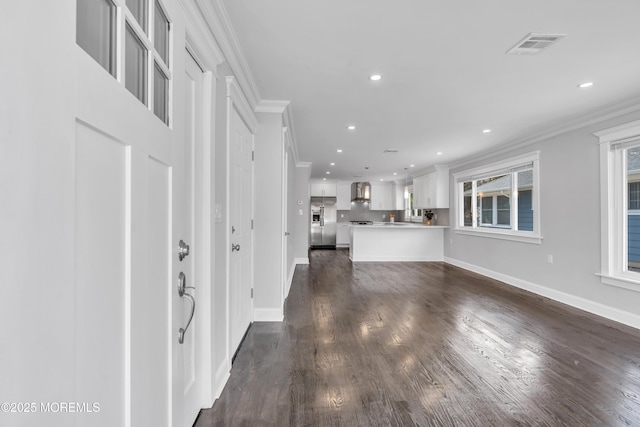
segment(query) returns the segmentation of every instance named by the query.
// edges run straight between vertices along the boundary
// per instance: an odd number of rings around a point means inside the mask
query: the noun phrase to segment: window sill
[[[498,229],[485,230],[481,229],[469,229],[457,228],[453,231],[458,234],[496,239],[535,244],[541,244],[543,239],[541,236],[530,233],[522,232],[502,231]]]
[[[599,273],[595,274],[600,277],[602,283],[608,285],[626,289],[638,292],[640,292],[640,279],[640,275],[634,273],[634,276],[639,276],[639,277],[630,277],[626,275],[620,274],[615,276]]]

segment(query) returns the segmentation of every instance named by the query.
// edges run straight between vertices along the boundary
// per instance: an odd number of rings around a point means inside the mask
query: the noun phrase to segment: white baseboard
[[[217,368],[212,386],[214,401],[211,406],[213,406],[213,404],[220,396],[230,376],[228,359],[225,359],[218,368]]]
[[[445,257],[445,262],[450,264],[491,278],[554,300],[588,312],[603,317],[635,328],[640,329],[640,316],[635,314],[580,297],[517,278],[497,272],[462,261],[453,258]]]
[[[280,322],[284,320],[283,312],[282,309],[274,308],[254,308],[254,317],[253,322]]]
[[[309,264],[309,259],[308,257],[304,258],[303,257],[299,257],[294,259],[294,263],[297,265],[304,265]]]

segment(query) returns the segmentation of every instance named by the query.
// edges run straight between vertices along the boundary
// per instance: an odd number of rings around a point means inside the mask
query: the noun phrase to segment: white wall
[[[301,163],[296,166],[295,171],[293,198],[290,203],[295,203],[293,219],[293,233],[294,242],[293,244],[294,258],[297,264],[308,264],[309,237],[310,217],[309,209],[310,207],[310,187],[311,163]],[[302,215],[299,215],[299,210],[302,210]],[[297,205],[300,200],[302,205]]]
[[[255,154],[254,171],[255,195],[254,258],[254,312],[257,320],[275,319],[282,316],[282,242],[283,237],[282,222],[283,217],[282,204],[283,197],[282,190],[282,172],[283,162],[282,135],[282,114],[272,113],[257,113],[259,124],[255,134]]]
[[[639,119],[640,113],[634,113],[591,125],[506,153],[493,153],[490,160],[473,162],[451,170],[452,173],[535,150],[540,150],[540,204],[542,244],[531,244],[456,234],[450,229],[445,237],[445,256],[448,261],[581,308],[640,328],[640,293],[602,284],[596,274],[600,269],[600,209],[599,150],[597,139],[591,133]],[[450,222],[454,226],[455,204],[453,198],[455,184],[451,178],[451,203]],[[547,255],[553,255],[553,264],[547,263]]]

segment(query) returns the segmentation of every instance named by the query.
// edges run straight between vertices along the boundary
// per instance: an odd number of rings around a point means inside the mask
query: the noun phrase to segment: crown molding
[[[237,82],[235,84],[243,94],[242,99],[246,100],[254,112],[277,113],[283,114],[284,124],[288,129],[293,157],[296,165],[300,164],[298,154],[297,141],[293,124],[293,114],[290,101],[284,100],[262,100],[253,76],[225,8],[221,0],[192,0],[197,4],[198,8],[208,27],[210,33],[213,37],[216,49],[228,63]],[[181,0],[188,4],[189,0]],[[256,120],[254,114],[250,115]]]
[[[280,114],[284,113],[291,101],[281,100],[262,100],[255,106],[255,113],[273,113]]]
[[[246,124],[252,133],[255,133],[258,126],[258,121],[253,110],[237,82],[237,79],[233,76],[226,76],[227,90],[227,98],[230,100],[242,119]]]
[[[258,104],[261,98],[256,83],[234,31],[232,25],[225,8],[221,0],[194,0],[199,6],[203,16],[206,20],[210,30],[218,44],[235,77],[238,81],[239,86],[253,110]]]
[[[640,111],[640,98],[634,98],[630,100],[612,107],[606,108],[568,122],[568,123],[553,127],[548,130],[529,137],[519,139],[510,144],[509,143],[496,147],[479,155],[470,156],[449,165],[452,170],[475,162],[493,158],[498,153],[503,154],[543,141],[553,138],[557,136],[627,114]]]
[[[185,33],[187,47],[199,66],[213,73],[217,79],[217,67],[225,60],[222,52],[216,41],[214,36],[206,22],[201,8],[195,2],[188,0],[180,0],[179,3],[184,11],[185,21]]]

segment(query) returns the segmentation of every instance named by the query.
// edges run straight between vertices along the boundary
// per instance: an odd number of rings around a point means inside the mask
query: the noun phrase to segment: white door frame
[[[281,278],[282,282],[281,289],[280,308],[284,317],[284,302],[288,293],[289,274],[288,255],[289,228],[288,221],[288,158],[289,152],[288,129],[285,125],[282,130],[282,158],[283,162],[282,167],[282,175],[281,179],[282,187],[282,204],[281,208],[282,214],[282,225],[281,229],[283,230],[282,241],[282,269]]]
[[[216,199],[215,194],[215,171],[216,163],[215,158],[216,146],[225,142],[216,139],[216,107],[218,96],[224,96],[224,92],[217,91],[217,84],[219,77],[217,70],[219,65],[226,61],[220,47],[211,35],[209,27],[203,18],[200,8],[193,2],[180,2],[185,15],[185,46],[189,53],[202,70],[206,71],[204,78],[206,91],[203,106],[203,114],[208,120],[202,131],[202,136],[204,143],[203,161],[208,161],[207,170],[202,177],[204,184],[210,187],[204,189],[206,196],[203,200],[204,208],[210,210],[205,217],[203,230],[210,239],[209,253],[199,252],[203,257],[207,256],[207,272],[202,276],[208,283],[206,294],[200,292],[199,305],[196,312],[201,325],[206,323],[209,332],[202,342],[202,348],[206,371],[202,396],[206,401],[203,407],[211,407],[221,391],[225,381],[217,377],[220,366],[214,359],[215,349],[226,346],[224,338],[216,340],[214,329],[216,324],[222,324],[226,321],[224,312],[214,310],[214,295],[216,288],[225,285],[216,283],[215,268],[216,251],[215,220],[212,205]],[[206,304],[206,311],[200,309]]]
[[[226,206],[225,213],[226,220],[225,243],[225,250],[230,251],[232,242],[231,239],[231,186],[231,127],[230,125],[233,109],[235,109],[250,131],[254,135],[258,125],[258,121],[254,113],[234,76],[226,76],[227,90],[226,135],[226,195],[225,202]],[[226,297],[226,329],[227,333],[226,346],[227,361],[228,369],[231,369],[233,354],[236,349],[231,347],[231,319],[230,292],[230,274],[231,260],[228,255],[225,267]],[[251,171],[252,192],[251,209],[251,217],[255,219],[255,197],[254,166],[252,162]],[[252,289],[254,282],[254,234],[252,231],[251,236],[251,271],[249,275]],[[253,321],[253,299],[251,300],[251,321]]]

